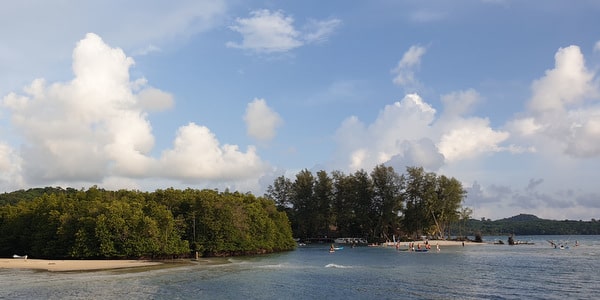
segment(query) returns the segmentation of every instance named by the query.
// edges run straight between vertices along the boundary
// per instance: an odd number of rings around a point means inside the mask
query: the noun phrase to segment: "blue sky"
[[[66,186],[84,189],[94,184],[108,189],[225,188],[262,195],[274,178],[283,174],[291,178],[301,169],[352,172],[362,168],[370,172],[376,164],[386,163],[402,174],[407,166],[422,166],[431,171],[460,179],[469,194],[464,204],[474,209],[474,217],[497,219],[525,212],[552,219],[600,219],[600,191],[596,183],[600,160],[600,18],[600,3],[593,1],[515,1],[506,0],[441,1],[235,1],[219,0],[159,1],[150,5],[145,1],[30,1],[6,2],[0,12],[0,191],[42,186]]]

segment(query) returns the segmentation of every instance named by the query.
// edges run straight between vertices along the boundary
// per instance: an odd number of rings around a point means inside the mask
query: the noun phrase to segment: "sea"
[[[425,253],[398,251],[393,247],[347,247],[329,254],[329,244],[317,244],[302,246],[293,251],[259,256],[226,258],[206,261],[166,264],[160,267],[84,272],[55,272],[13,269],[0,269],[0,299],[566,299],[597,299],[600,295],[600,236],[518,236],[514,239],[526,244],[507,246],[507,236],[485,237],[483,245],[446,246],[437,251],[433,248]],[[553,248],[548,240],[565,247]],[[499,240],[505,244],[493,244]]]

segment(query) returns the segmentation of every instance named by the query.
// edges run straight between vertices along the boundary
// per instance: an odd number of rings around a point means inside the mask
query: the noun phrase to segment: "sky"
[[[402,175],[408,166],[422,166],[429,172],[458,179],[468,193],[463,205],[473,209],[473,218],[500,219],[526,212],[542,218],[581,220],[600,219],[600,92],[600,1],[514,1],[510,0],[406,1],[273,1],[234,0],[116,1],[29,0],[4,2],[0,11],[0,192],[47,186],[89,188],[152,190],[169,188],[228,189],[262,195],[278,175],[293,179],[300,170],[353,173],[361,169],[370,172],[378,163],[391,166]]]

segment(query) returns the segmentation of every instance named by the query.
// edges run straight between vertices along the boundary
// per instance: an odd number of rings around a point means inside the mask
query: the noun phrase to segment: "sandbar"
[[[478,245],[482,245],[486,243],[481,243],[469,241],[464,241],[464,244],[462,241],[446,240],[428,240],[427,243],[429,243],[433,248],[437,245],[442,246],[463,246]],[[412,242],[404,241],[402,242],[398,242],[400,248],[405,247],[406,247]],[[413,241],[415,247],[420,244],[420,245],[424,246],[426,241],[420,240],[417,241]],[[382,246],[386,246],[390,247],[391,246],[395,246],[392,241],[388,243],[384,243],[379,245]]]
[[[129,268],[145,267],[163,264],[160,262],[137,260],[57,260],[10,258],[0,258],[0,269],[8,268],[9,269],[28,269],[52,271],[56,272],[67,271],[84,271],[103,270]]]
[[[428,243],[433,246],[437,245],[444,246],[458,246],[477,245],[481,245],[485,243],[480,243],[469,241],[464,241],[464,245],[462,241],[444,240],[429,240]],[[425,242],[423,241],[414,241],[415,245],[420,243],[421,244],[425,244]],[[404,242],[405,245],[408,242]]]

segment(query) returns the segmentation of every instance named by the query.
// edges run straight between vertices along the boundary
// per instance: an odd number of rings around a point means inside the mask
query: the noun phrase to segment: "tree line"
[[[279,211],[271,200],[237,192],[187,189],[183,190],[170,189],[147,192],[121,190],[113,192],[93,187],[86,190],[51,188],[39,188],[2,194],[0,200],[0,256],[19,254],[42,258],[156,258],[189,256],[196,251],[205,256],[250,254],[289,250],[295,247],[289,222],[285,213]]]
[[[290,250],[296,246],[293,237],[304,239],[312,237],[362,237],[371,242],[389,240],[393,237],[417,237],[421,235],[444,237],[450,233],[450,226],[468,218],[471,211],[461,206],[466,193],[458,180],[412,167],[407,168],[405,174],[397,174],[392,167],[378,165],[369,174],[362,169],[348,175],[338,171],[310,173],[307,169],[299,172],[293,181],[283,176],[276,178],[263,197],[257,197],[252,194],[226,191],[188,189],[184,190],[170,189],[147,192],[124,190],[110,191],[94,187],[84,190],[45,187],[0,194],[0,256],[19,254],[42,258],[148,258],[185,257],[197,252],[205,256],[254,254]]]
[[[448,235],[450,226],[470,217],[471,209],[461,207],[467,193],[457,179],[425,171],[420,167],[406,167],[406,174],[399,174],[390,166],[378,165],[369,173],[361,169],[351,174],[334,171],[329,174],[324,171],[319,171],[314,174],[306,169],[299,172],[293,180],[283,176],[277,177],[267,190],[266,197],[273,200],[281,211],[285,211],[291,223],[293,235],[301,239],[324,237],[358,237],[365,238],[369,241],[384,241],[399,237],[415,238],[421,235],[444,237]]]

